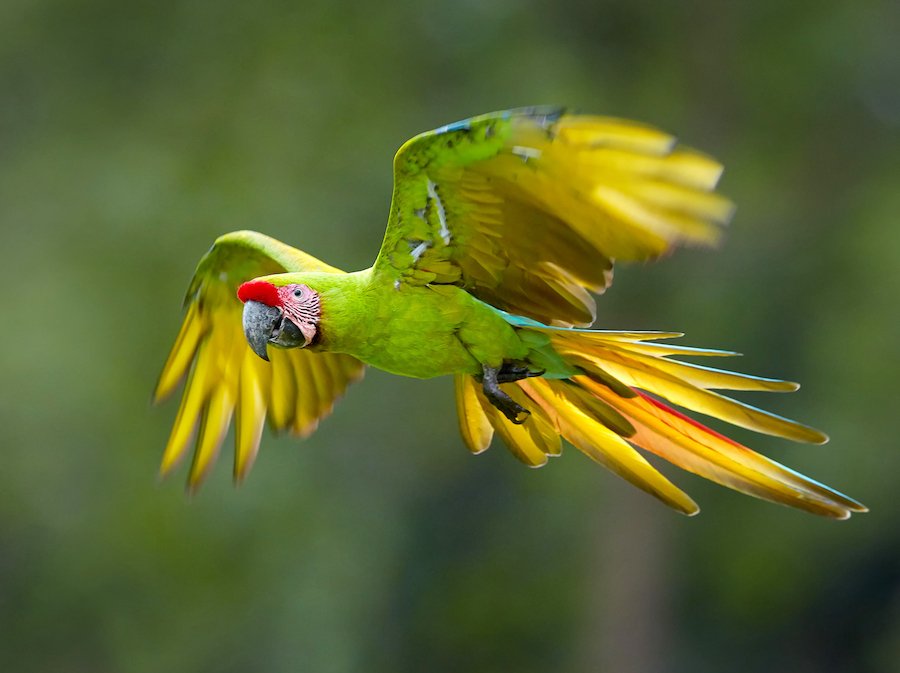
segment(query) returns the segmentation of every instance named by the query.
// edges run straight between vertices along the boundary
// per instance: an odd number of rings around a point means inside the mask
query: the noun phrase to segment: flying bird
[[[186,296],[186,316],[155,389],[155,401],[168,397],[187,378],[176,419],[161,461],[164,476],[194,447],[187,487],[196,489],[211,469],[233,417],[235,424],[234,478],[242,481],[255,461],[266,418],[273,429],[306,437],[368,365],[402,376],[418,378],[454,376],[460,435],[471,453],[486,451],[495,433],[518,460],[537,468],[561,453],[563,438],[594,460],[681,513],[697,514],[698,504],[647,461],[641,451],[652,453],[686,470],[743,493],[840,520],[867,509],[861,503],[761,455],[700,423],[674,406],[759,432],[801,442],[826,443],[823,432],[722,395],[719,390],[787,392],[799,388],[796,383],[748,375],[683,361],[679,357],[719,358],[736,353],[671,344],[680,333],[589,329],[595,319],[595,296],[610,286],[614,261],[649,261],[682,244],[712,245],[733,214],[733,204],[714,190],[723,169],[714,159],[678,144],[672,136],[641,123],[540,107],[497,112],[451,124],[412,138],[395,155],[392,205],[382,246],[371,268],[348,273],[261,233],[242,231],[222,235],[200,261]]]

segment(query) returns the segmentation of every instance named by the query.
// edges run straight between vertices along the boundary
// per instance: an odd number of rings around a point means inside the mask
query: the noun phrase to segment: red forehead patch
[[[281,304],[276,287],[268,282],[260,280],[253,280],[244,283],[238,288],[237,295],[242,302],[246,302],[250,300],[258,301],[270,306],[278,306]]]

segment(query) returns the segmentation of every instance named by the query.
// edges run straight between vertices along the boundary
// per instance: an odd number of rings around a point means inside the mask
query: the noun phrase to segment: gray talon
[[[504,362],[497,372],[497,379],[498,383],[509,383],[531,377],[540,376],[544,374],[544,370],[536,371],[530,370],[526,365],[509,362]]]
[[[499,383],[516,381],[537,374],[531,374],[525,367],[516,367],[505,364],[502,368],[495,368],[483,365],[482,387],[486,398],[514,424],[521,424],[525,422],[530,414],[528,410],[517,403],[499,387]]]

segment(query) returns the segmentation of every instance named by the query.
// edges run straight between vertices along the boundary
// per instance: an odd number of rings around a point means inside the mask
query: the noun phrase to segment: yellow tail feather
[[[457,414],[463,439],[470,451],[475,454],[485,451],[490,445],[494,432],[493,427],[482,408],[477,395],[478,391],[475,381],[472,377],[465,375],[456,375],[455,380],[455,386],[457,409]]]
[[[532,415],[525,424],[515,424],[510,421],[486,399],[480,389],[476,389],[476,396],[484,413],[497,433],[515,457],[530,467],[540,467],[546,464],[549,456],[555,456],[561,454],[561,443],[558,431],[541,409],[532,409]],[[515,401],[523,406],[527,405],[527,399],[519,388],[510,388],[507,392]]]
[[[636,486],[656,497],[677,510],[689,515],[699,512],[699,508],[692,499],[675,486],[649,464],[641,455],[616,433],[577,406],[563,390],[567,383],[540,379],[529,381],[522,381],[518,384],[543,411],[553,419],[556,431],[589,457],[618,474]],[[523,424],[528,425],[530,419]]]
[[[743,493],[831,518],[846,519],[853,513],[868,511],[861,503],[759,454],[688,417],[654,398],[661,397],[681,406],[763,433],[777,435],[800,441],[820,443],[828,439],[822,432],[712,392],[710,388],[783,392],[796,390],[797,384],[713,369],[668,359],[669,355],[728,355],[732,353],[648,343],[649,339],[675,336],[668,333],[595,332],[535,328],[549,335],[557,351],[583,373],[567,380],[532,378],[504,385],[503,389],[531,414],[522,426],[513,424],[487,401],[473,377],[457,376],[457,405],[463,437],[472,452],[485,451],[495,430],[513,454],[528,465],[538,468],[547,462],[547,456],[559,454],[559,437],[565,438],[583,453],[678,511],[690,515],[700,511],[696,503],[647,462],[637,449],[648,451],[681,468]]]

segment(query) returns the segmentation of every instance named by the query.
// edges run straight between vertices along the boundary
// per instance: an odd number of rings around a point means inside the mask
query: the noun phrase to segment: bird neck
[[[372,281],[371,268],[361,271],[344,274],[323,274],[317,278],[315,287],[320,296],[322,314],[319,325],[320,334],[314,349],[323,351],[356,354],[364,350],[364,345],[372,336],[377,302]]]

